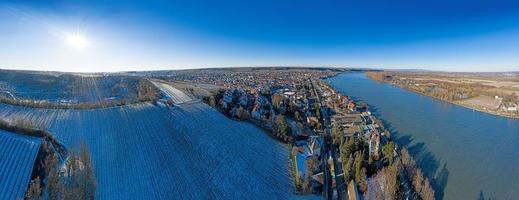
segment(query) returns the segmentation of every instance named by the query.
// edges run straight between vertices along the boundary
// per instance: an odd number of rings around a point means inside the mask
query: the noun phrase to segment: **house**
[[[288,99],[294,100],[295,98],[295,96],[294,96],[296,93],[292,91],[287,91],[283,93],[283,96]]]
[[[309,179],[308,169],[308,162],[311,158],[320,156],[322,142],[322,138],[312,137],[307,140],[299,140],[294,144],[298,145],[292,148],[291,155],[293,160],[294,170],[294,176],[297,183],[302,183]]]
[[[371,112],[367,111],[368,112],[363,112],[362,111],[361,116],[366,124],[372,124],[373,122]]]
[[[371,133],[378,130],[376,128],[373,124],[369,124],[367,125],[363,125],[359,126],[361,127],[362,134],[363,134],[365,138],[369,138],[371,137]]]
[[[320,156],[321,148],[323,142],[322,138],[318,137],[310,137],[309,140],[308,144],[309,152],[310,154],[307,156]]]
[[[236,89],[229,89],[231,90],[226,90],[223,96],[223,108],[227,108],[233,101],[234,95]]]
[[[354,102],[353,104],[353,101],[350,101],[347,106],[348,109],[353,111],[354,110],[356,106]]]
[[[341,97],[339,95],[340,103],[340,107],[343,107],[344,108],[348,106],[348,101],[350,100],[346,97],[345,96]]]
[[[307,117],[307,123],[310,124],[314,124],[319,123],[317,119],[318,118],[311,116],[313,117]]]
[[[312,175],[312,179],[316,181],[322,185],[324,185],[324,174],[325,173],[322,172]]]

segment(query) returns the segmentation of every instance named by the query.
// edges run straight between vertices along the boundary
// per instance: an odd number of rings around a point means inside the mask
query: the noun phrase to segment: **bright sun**
[[[68,35],[66,39],[68,44],[72,46],[72,47],[79,48],[83,48],[89,45],[89,41],[82,35],[77,33],[72,34]]]

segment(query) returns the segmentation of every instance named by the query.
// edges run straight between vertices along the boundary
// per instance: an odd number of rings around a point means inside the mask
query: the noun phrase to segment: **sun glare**
[[[83,48],[89,45],[89,41],[82,35],[77,33],[69,35],[68,35],[66,39],[68,44],[73,47],[78,48]]]

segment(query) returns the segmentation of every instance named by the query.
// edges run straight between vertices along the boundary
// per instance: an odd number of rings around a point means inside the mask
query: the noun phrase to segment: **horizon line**
[[[198,70],[221,69],[230,69],[259,68],[297,68],[320,69],[341,69],[350,70],[373,71],[393,71],[426,72],[461,73],[519,73],[519,66],[517,70],[489,71],[461,71],[455,70],[451,71],[443,70],[434,70],[422,68],[395,68],[373,67],[351,67],[343,66],[307,65],[309,66],[301,65],[258,65],[256,66],[252,65],[250,66],[204,66],[174,67],[170,69],[133,70],[109,71],[68,71],[52,70],[24,69],[5,67],[0,67],[0,71],[13,71],[36,72],[44,72],[67,73],[94,74],[99,73],[114,73],[145,72],[175,71],[192,70]]]

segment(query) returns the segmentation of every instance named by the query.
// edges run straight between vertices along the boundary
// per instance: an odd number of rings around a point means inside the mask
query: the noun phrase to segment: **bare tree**
[[[25,199],[28,200],[36,200],[41,198],[42,190],[40,183],[40,178],[38,177],[34,178],[36,179],[31,180],[29,187],[25,195]]]

